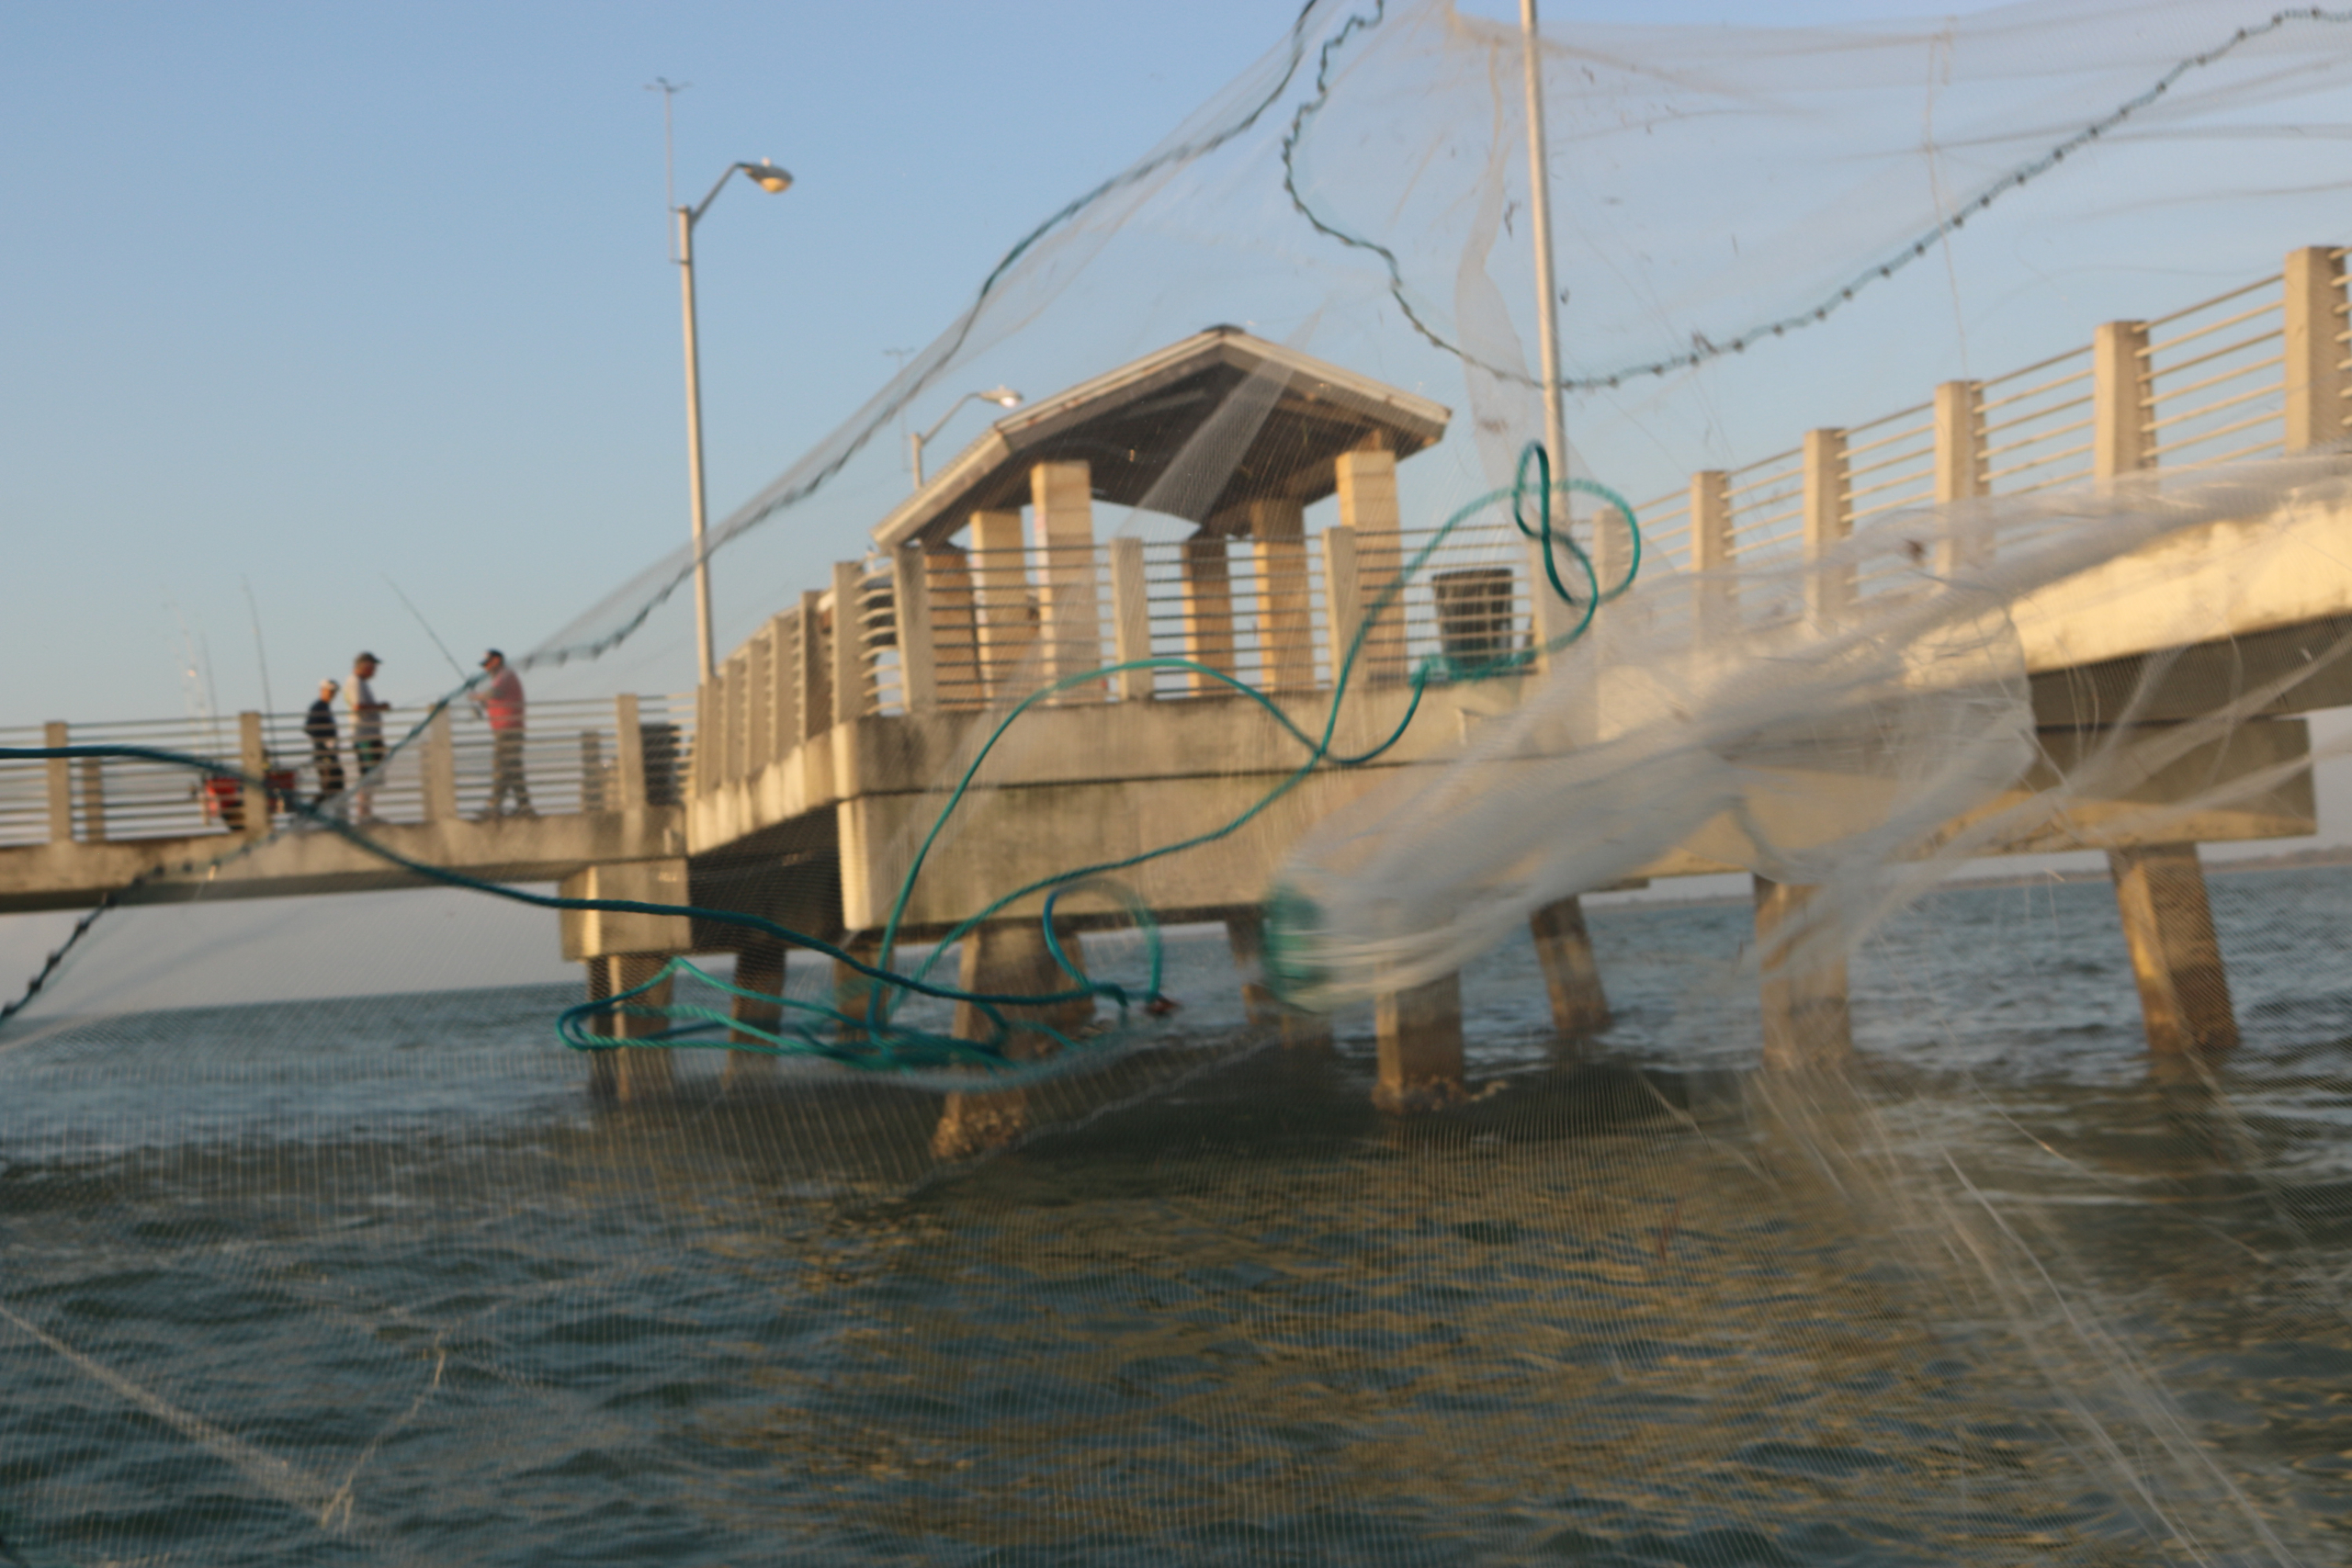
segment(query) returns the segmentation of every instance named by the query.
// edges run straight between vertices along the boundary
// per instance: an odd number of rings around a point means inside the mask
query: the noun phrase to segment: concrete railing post
[[[798,741],[804,744],[830,729],[832,720],[831,688],[820,607],[820,594],[815,591],[804,591],[796,615]]]
[[[938,705],[938,671],[935,658],[928,562],[920,545],[907,545],[894,551],[891,563],[895,630],[901,671],[901,696],[905,711],[910,715],[931,713]]]
[[[1046,680],[1057,682],[1102,667],[1102,631],[1091,493],[1091,467],[1084,461],[1057,461],[1035,464],[1030,476],[1042,590],[1041,627],[1046,648]],[[1059,703],[1099,701],[1106,694],[1102,682],[1090,682],[1062,690],[1053,700]]]
[[[2291,454],[2320,448],[2346,439],[2347,402],[2346,345],[2338,339],[2347,324],[2343,259],[2327,247],[2305,247],[2288,253],[2284,266],[2283,328],[2285,418],[2285,451]]]
[[[607,802],[608,808],[625,811],[643,809],[648,804],[649,796],[643,732],[639,696],[631,692],[618,694],[615,700],[616,743],[615,770],[616,790]]]
[[[798,714],[797,630],[795,613],[788,611],[772,617],[764,633],[770,645],[771,682],[768,705],[769,762],[778,761],[799,743]]]
[[[708,742],[715,705],[715,696],[710,682],[701,682],[696,689],[695,732],[689,765],[689,791],[694,797],[700,798],[712,793],[716,787]]]
[[[66,758],[51,758],[46,762],[47,807],[50,842],[69,843],[74,840],[71,763]],[[69,745],[67,723],[49,720],[44,728],[44,746],[60,750]]]
[[[1701,470],[1692,475],[1690,495],[1690,570],[1694,574],[1695,616],[1700,637],[1718,639],[1731,635],[1737,627],[1736,584],[1729,573],[1733,561],[1733,523],[1728,474],[1722,470]]]
[[[1324,562],[1325,597],[1325,629],[1329,673],[1335,684],[1340,680],[1360,627],[1363,605],[1355,536],[1352,529],[1343,525],[1328,527],[1321,536]]]
[[[2093,345],[2093,477],[2107,480],[2153,465],[2152,441],[2148,426],[2152,412],[2152,392],[2147,353],[2148,335],[2144,322],[2110,321],[2097,327]]]
[[[1982,383],[1972,380],[1956,380],[1939,384],[1934,399],[1934,498],[1939,504],[1965,501],[1989,494],[1984,441]],[[1965,567],[1984,564],[1982,541],[1962,536],[1948,525],[1940,545],[1937,570],[1947,576]]]
[[[746,646],[745,757],[743,773],[748,776],[762,771],[775,754],[775,640],[765,626]]]
[[[449,709],[444,707],[431,716],[424,740],[424,806],[427,821],[455,820],[458,815],[456,762]]]
[[[1308,691],[1315,685],[1310,576],[1303,506],[1295,501],[1278,499],[1252,501],[1248,506],[1257,567],[1263,687],[1272,691]]]
[[[863,568],[858,562],[836,562],[831,574],[833,608],[830,654],[830,680],[832,722],[837,725],[852,722],[866,714],[869,682],[864,639]]]
[[[1124,667],[1152,658],[1148,587],[1142,539],[1124,535],[1111,541],[1110,558],[1115,660]],[[1156,671],[1149,669],[1123,668],[1115,682],[1116,695],[1123,701],[1150,700],[1156,694]]]
[[[247,710],[239,714],[240,771],[247,780],[243,788],[242,829],[248,837],[265,837],[270,831],[271,809],[265,781],[269,762],[264,738],[262,715]]]
[[[1395,453],[1386,450],[1368,449],[1342,453],[1334,460],[1340,524],[1355,533],[1360,613],[1368,616],[1385,599],[1365,639],[1356,674],[1375,681],[1397,681],[1407,676],[1405,611],[1401,591],[1392,592],[1402,572],[1401,514],[1396,488]]]
[[[99,843],[107,841],[106,804],[102,759],[85,757],[80,763],[79,792],[80,795],[81,838],[85,842]]]
[[[1804,558],[1809,568],[1805,584],[1807,619],[1816,627],[1831,626],[1844,617],[1854,596],[1854,570],[1850,564],[1828,568],[1821,563],[1851,536],[1852,521],[1845,433],[1838,428],[1807,431],[1803,446],[1803,516]]]

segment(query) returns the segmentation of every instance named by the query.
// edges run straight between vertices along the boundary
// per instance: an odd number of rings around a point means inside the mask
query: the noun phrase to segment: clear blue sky
[[[677,287],[668,258],[658,75],[692,84],[677,99],[679,185],[696,196],[734,158],[773,156],[800,179],[783,198],[731,188],[700,230],[708,465],[716,514],[754,491],[872,393],[901,350],[934,337],[1001,252],[1046,214],[1143,152],[1283,36],[1292,1],[775,4],[67,4],[17,0],[0,10],[0,521],[12,602],[0,626],[0,722],[181,716],[183,623],[208,642],[223,709],[260,704],[244,582],[261,607],[278,705],[366,644],[387,659],[385,686],[403,701],[439,691],[447,669],[383,581],[389,573],[469,662],[485,643],[529,647],[684,534]],[[1752,20],[1749,5],[1554,2],[1554,17]],[[1801,21],[1918,6],[1778,4],[1773,19]]]

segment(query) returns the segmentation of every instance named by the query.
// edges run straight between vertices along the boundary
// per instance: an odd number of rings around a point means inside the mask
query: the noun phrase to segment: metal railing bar
[[[1987,482],[2086,454],[2092,450],[2092,442],[2084,442],[2074,446],[2004,468],[1989,469],[1986,475]]]
[[[2270,411],[2208,431],[2204,431],[2181,437],[2170,443],[2157,445],[2152,450],[2152,456],[2161,457],[2167,452],[2176,452],[2280,419],[2282,415],[2278,411]]]
[[[1987,459],[2028,449],[2091,427],[2094,422],[2093,417],[2086,417],[2046,429],[2015,441],[1996,445],[1988,444],[1984,454]]]
[[[2143,425],[2143,430],[2152,434],[2184,422],[2211,415],[2256,400],[2281,397],[2281,389],[2274,382],[2267,382],[2227,398],[2171,414]]]
[[[2150,331],[2266,288],[2283,286],[2283,273],[2269,275],[2225,292],[2178,309],[2165,315],[2149,319],[2144,324]]]

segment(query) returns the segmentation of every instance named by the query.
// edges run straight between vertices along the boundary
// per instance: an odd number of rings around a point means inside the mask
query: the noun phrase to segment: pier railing
[[[362,778],[346,710],[338,709],[341,795],[321,801],[324,782],[301,712],[0,728],[0,746],[130,746],[198,757],[267,782],[266,792],[248,791],[232,778],[212,779],[171,762],[116,758],[0,764],[0,846],[133,840],[262,832],[288,822],[288,800],[322,804],[349,816],[365,790],[369,816],[389,823],[411,824],[475,816],[485,810],[493,783],[494,740],[481,715],[463,707],[433,715],[429,708],[394,708],[385,716],[384,735],[391,749],[379,770]],[[532,807],[544,816],[678,804],[692,759],[691,697],[627,695],[616,700],[535,701],[526,705],[523,768]],[[636,735],[634,757],[622,740]]]

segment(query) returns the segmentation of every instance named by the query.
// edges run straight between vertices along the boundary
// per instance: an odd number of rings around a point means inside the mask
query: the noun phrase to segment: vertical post
[[[454,821],[458,816],[456,767],[451,718],[447,706],[431,716],[424,740],[424,764],[425,793],[425,815],[428,821]]]
[[[609,1080],[612,1098],[623,1103],[664,1095],[674,1087],[671,1051],[661,1047],[632,1047],[612,1050]],[[609,995],[618,995],[651,981],[669,962],[668,953],[625,953],[590,961],[609,966]],[[643,1038],[659,1032],[667,1025],[661,1016],[623,1017],[612,1019],[611,1034],[622,1038]],[[647,1010],[665,1010],[672,999],[673,981],[665,979],[626,1005]]]
[[[1185,656],[1194,663],[1231,675],[1237,673],[1228,542],[1224,536],[1202,534],[1183,541],[1184,620]],[[1190,672],[1190,687],[1195,694],[1223,694],[1230,689],[1203,670]]]
[[[1152,658],[1148,588],[1142,539],[1123,535],[1112,540],[1110,559],[1115,660],[1122,666],[1138,663]],[[1117,695],[1123,701],[1150,700],[1156,694],[1156,671],[1149,669],[1123,669],[1114,682]]]
[[[838,1040],[849,1044],[867,1039],[865,1025],[871,1017],[876,984],[876,980],[838,958],[831,961],[833,1008],[842,1017],[836,1026]],[[879,967],[880,941],[877,935],[867,933],[845,938],[841,944],[844,952],[868,966]]]
[[[1249,507],[1258,572],[1264,687],[1274,692],[1304,692],[1315,688],[1310,572],[1303,507],[1298,502],[1279,499],[1252,501]]]
[[[46,765],[47,803],[50,843],[63,844],[74,841],[71,761],[62,757],[48,759]],[[69,745],[67,723],[49,720],[44,728],[44,745],[51,749],[62,749]]]
[[[733,983],[741,988],[760,993],[759,998],[730,997],[730,1020],[773,1034],[779,1032],[786,968],[786,950],[781,942],[755,936],[737,954]],[[764,1050],[733,1050],[729,1053],[722,1077],[722,1087],[736,1088],[772,1075],[776,1057]],[[729,1031],[729,1043],[764,1046],[769,1043],[738,1029]]]
[[[1737,628],[1736,585],[1730,572],[1734,558],[1733,525],[1728,474],[1722,470],[1701,470],[1692,475],[1690,492],[1690,570],[1695,578],[1695,615],[1700,637],[1713,639],[1730,637]]]
[[[1342,453],[1335,461],[1340,522],[1355,535],[1360,615],[1367,616],[1386,597],[1365,639],[1356,675],[1376,682],[1402,680],[1407,673],[1402,592],[1391,594],[1401,575],[1401,523],[1393,452],[1369,449]]]
[[[2305,247],[2288,253],[2284,267],[2283,333],[2285,396],[2285,449],[2290,455],[2323,447],[2346,438],[2347,405],[2346,346],[2338,339],[2346,323],[2343,260],[2326,247]]]
[[[862,569],[858,562],[836,562],[831,570],[833,608],[830,669],[832,721],[836,726],[853,722],[866,713],[867,672],[864,644]]]
[[[1544,384],[1545,445],[1551,457],[1555,483],[1566,479],[1566,453],[1556,310],[1557,288],[1554,259],[1537,0],[1521,0],[1522,47],[1529,141],[1529,189],[1538,302],[1539,357]]]
[[[82,759],[80,769],[80,795],[81,837],[85,842],[99,843],[107,840],[106,809],[102,760],[97,758]]]
[[[797,617],[799,739],[803,744],[824,733],[832,724],[831,688],[820,609],[820,595],[815,591],[803,591]]]
[[[607,802],[610,808],[623,811],[640,810],[647,807],[649,798],[644,740],[639,696],[631,692],[616,696],[616,769],[617,797]]]
[[[710,587],[706,536],[706,492],[698,379],[698,342],[692,241],[695,215],[690,208],[675,208],[677,260],[681,268],[690,490],[690,525],[695,565],[696,642],[700,682],[711,682],[715,669]]]
[[[2146,349],[2148,339],[2145,324],[2138,321],[2109,321],[2096,328],[2093,347],[2093,467],[2095,479],[2111,479],[2152,465],[2152,442],[2147,428],[2151,409],[2151,384]]]
[[[1377,993],[1375,999],[1377,1075],[1374,1101],[1379,1109],[1394,1111],[1430,1111],[1458,1100],[1464,1097],[1464,1049],[1459,975],[1448,975],[1419,986]]]
[[[967,994],[1044,995],[1072,989],[1076,984],[1050,956],[1041,921],[1032,919],[984,922],[967,931],[959,942],[959,985]],[[1016,1089],[950,1093],[933,1137],[933,1153],[942,1158],[960,1158],[1012,1143],[1028,1128],[1026,1090]],[[1064,1031],[1084,1024],[1094,1013],[1091,997],[1068,1003],[1028,1007],[997,1004],[1011,1031],[1003,1050],[1012,1061],[1037,1060],[1055,1050],[1052,1041],[1023,1024],[1035,1022]],[[957,1003],[954,1030],[962,1038],[985,1041],[996,1035],[997,1024],[974,1003]],[[1083,974],[1083,953],[1075,932],[1057,930],[1057,941]]]
[[[787,611],[770,618],[766,635],[771,645],[770,747],[767,761],[775,763],[789,754],[799,743],[799,715],[798,635],[797,612]]]
[[[699,683],[696,692],[695,733],[690,760],[691,792],[697,798],[710,795],[716,787],[711,753],[710,739],[716,707],[715,694],[708,681]]]
[[[1344,524],[1327,528],[1321,536],[1323,552],[1328,663],[1335,687],[1340,680],[1362,622],[1363,603],[1355,532]]]
[[[271,806],[264,781],[268,763],[260,713],[246,711],[239,714],[240,770],[247,781],[243,787],[243,829],[248,837],[266,838],[271,828]]]
[[[1024,695],[1023,669],[1036,634],[1035,608],[1031,600],[1021,514],[1017,512],[982,511],[973,513],[970,527],[979,617],[978,635],[980,656],[989,698],[1001,701]]]
[[[1035,464],[1030,475],[1043,592],[1042,630],[1046,642],[1047,680],[1058,682],[1100,667],[1102,638],[1091,492],[1091,468],[1085,461],[1058,461]],[[1055,701],[1068,703],[1102,700],[1103,685],[1095,681],[1060,692]]]
[[[1817,429],[1806,432],[1803,446],[1804,549],[1808,570],[1805,587],[1807,618],[1817,629],[1833,626],[1845,615],[1854,594],[1853,566],[1824,567],[1824,559],[1850,536],[1852,524],[1845,434],[1841,429]]]
[[[1758,875],[1754,879],[1755,931],[1759,960],[1759,988],[1763,1018],[1763,1058],[1766,1067],[1781,1070],[1835,1066],[1850,1055],[1851,1038],[1846,953],[1837,928],[1835,909],[1817,901],[1818,887],[1778,884]]]
[[[1611,1016],[1578,898],[1572,897],[1538,908],[1531,918],[1530,928],[1545,983],[1555,1032],[1567,1041],[1586,1039],[1609,1028]]]
[[[581,808],[583,813],[600,813],[607,809],[607,773],[601,733],[594,729],[582,729],[579,734],[581,773]]]
[[[891,564],[895,628],[901,674],[902,700],[908,715],[928,714],[937,706],[938,673],[933,637],[933,624],[927,561],[920,545],[907,545],[894,551]]]
[[[746,648],[731,655],[722,668],[728,693],[728,739],[729,777],[733,781],[745,780],[756,768],[756,754],[750,728],[758,705],[754,697],[754,677],[752,650]]]
[[[923,557],[929,582],[928,595],[933,613],[933,638],[936,689],[943,706],[969,707],[981,705],[987,696],[980,657],[978,610],[969,562],[964,550],[951,544],[932,547]]]
[[[1952,380],[1938,385],[1934,401],[1934,499],[1940,504],[1976,499],[1989,493],[1984,448],[1982,383],[1974,380]],[[1957,532],[1948,524],[1940,545],[1937,570],[1948,575],[1970,566],[1984,565],[1986,556],[1983,539]]]
[[[2192,1053],[2217,1055],[2233,1049],[2238,1042],[2226,972],[2215,932],[2205,880],[2195,844],[2165,844],[2109,851],[2109,861],[2141,1001],[2148,1047],[2156,1056],[2177,1058]]]

